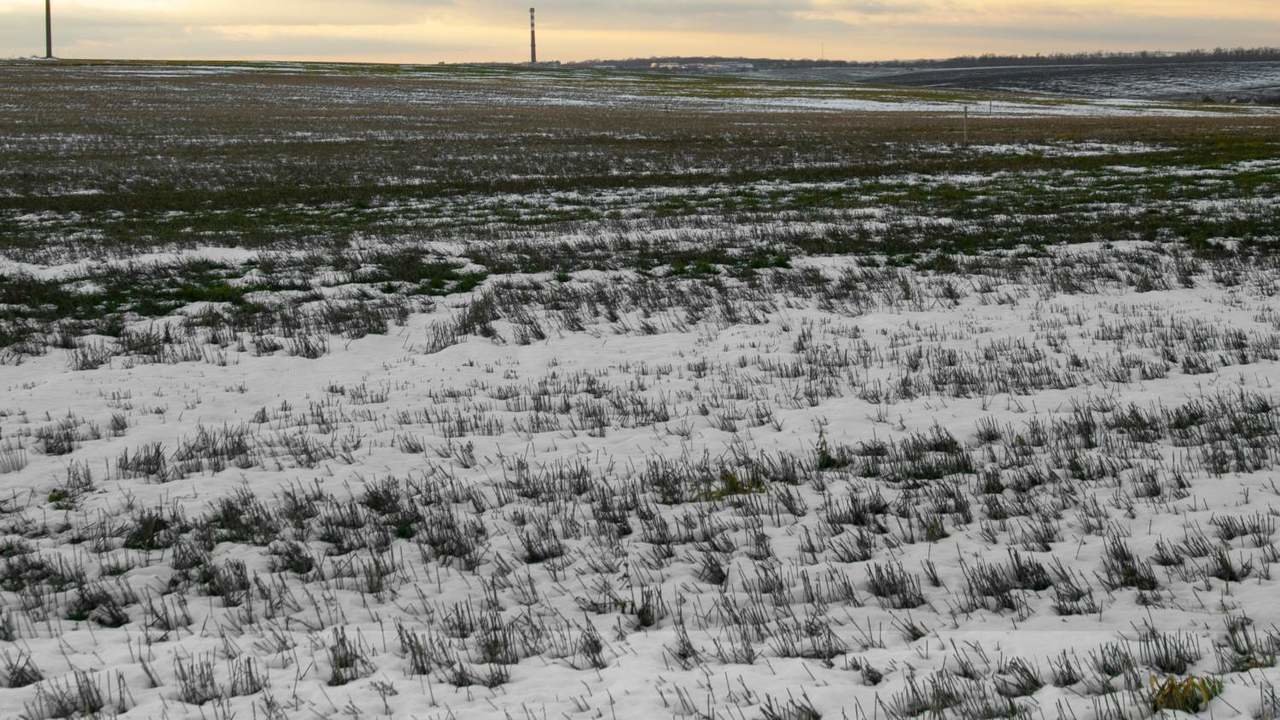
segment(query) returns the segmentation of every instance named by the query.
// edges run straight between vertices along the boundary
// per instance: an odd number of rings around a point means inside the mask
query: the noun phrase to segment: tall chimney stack
[[[53,59],[52,23],[51,8],[51,0],[46,0],[46,59]]]
[[[535,19],[536,8],[530,7],[530,14],[531,42],[531,49],[530,64],[537,64],[536,24]]]

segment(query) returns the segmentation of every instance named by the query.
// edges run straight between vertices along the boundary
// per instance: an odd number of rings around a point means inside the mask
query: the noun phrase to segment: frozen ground
[[[1090,98],[1211,101],[1216,102],[1260,102],[1274,104],[1280,97],[1280,63],[1269,61],[1202,61],[1133,63],[1072,64],[1032,66],[1007,66],[940,68],[818,68],[803,70],[761,72],[762,76],[802,78],[817,82],[856,82],[899,86],[980,90]]]
[[[584,70],[543,70],[493,66],[452,67],[265,64],[90,65],[63,67],[64,74],[92,84],[102,94],[133,87],[141,79],[160,85],[205,78],[214,86],[270,85],[282,77],[309,79],[394,78],[401,81],[392,86],[353,88],[334,85],[311,88],[316,100],[339,104],[358,102],[374,91],[403,106],[516,105],[587,107],[654,107],[722,111],[797,109],[834,112],[962,113],[967,108],[982,108],[1000,115],[1045,117],[1066,116],[1211,116],[1226,112],[1271,114],[1275,109],[1264,107],[1230,107],[1226,100],[1243,91],[1276,86],[1277,64],[1257,63],[1242,66],[1192,66],[1185,69],[1135,68],[998,68],[899,73],[852,82],[847,80],[791,82],[747,78],[647,73],[612,73]],[[1217,102],[1201,102],[1205,97],[1220,98]]]
[[[369,78],[332,68],[291,67],[229,78],[216,68],[174,81],[167,68],[29,69],[12,110],[1,108],[0,329],[0,717],[253,718],[1145,718],[1184,710],[1221,718],[1276,718],[1280,612],[1273,601],[1280,434],[1276,120],[1266,116],[993,118],[965,146],[949,122],[921,113],[840,115],[797,108],[531,108],[523,87],[492,86],[470,75],[431,82],[481,85],[490,99],[468,108],[415,103],[423,77]],[[79,109],[95,100],[118,111],[86,120]],[[134,73],[104,98],[101,74]]]

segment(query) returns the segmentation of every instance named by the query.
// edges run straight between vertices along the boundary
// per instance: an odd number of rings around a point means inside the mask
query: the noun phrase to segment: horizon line
[[[1280,53],[1280,46],[1221,46],[1211,49],[1201,47],[1171,49],[1052,51],[1032,54],[1004,53],[993,52],[945,56],[859,60],[836,58],[706,55],[658,55],[643,57],[570,59],[533,62],[512,60],[436,61],[355,60],[245,57],[232,59],[224,58],[62,57],[48,58],[38,54],[6,58],[0,61],[157,63],[226,64],[242,63],[297,64],[331,64],[377,66],[488,66],[519,67],[598,64],[689,59],[731,61],[792,62],[864,65],[930,63],[976,59],[1023,59],[1086,58],[1093,56],[1116,59],[1129,58],[1140,59],[1144,56],[1163,57],[1194,56],[1200,52],[1211,58],[1216,54],[1239,51],[1259,53],[1271,52]]]

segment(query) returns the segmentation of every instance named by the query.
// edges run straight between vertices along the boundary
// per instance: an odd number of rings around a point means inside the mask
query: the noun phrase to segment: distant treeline
[[[620,60],[594,60],[572,64],[579,66],[607,65],[623,69],[647,69],[654,64],[713,65],[719,63],[750,63],[758,69],[799,69],[823,67],[936,67],[1012,66],[1159,63],[1176,63],[1226,61],[1280,61],[1280,48],[1267,47],[1263,48],[1223,48],[1169,52],[1160,51],[1059,53],[1026,55],[1005,55],[989,54],[930,60],[903,60],[868,62],[806,59],[786,60],[755,58],[697,57],[693,56],[640,58]]]
[[[1280,61],[1280,48],[1217,48],[1212,50],[1194,50],[1175,52],[1143,51],[1131,52],[1102,52],[1062,53],[1027,55],[999,55],[963,56],[941,60],[911,61],[894,61],[875,64],[891,66],[900,65],[950,67],[1028,65],[1098,64],[1173,63],[1212,61]]]

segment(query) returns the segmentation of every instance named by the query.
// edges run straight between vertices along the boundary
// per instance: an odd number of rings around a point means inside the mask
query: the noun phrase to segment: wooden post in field
[[[967,147],[969,143],[969,135],[968,131],[969,117],[969,109],[967,105],[964,106],[963,131],[963,144]]]
[[[46,59],[53,59],[52,21],[51,10],[51,0],[46,0]]]

